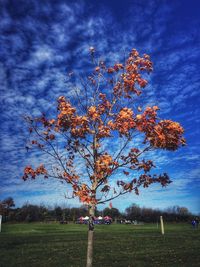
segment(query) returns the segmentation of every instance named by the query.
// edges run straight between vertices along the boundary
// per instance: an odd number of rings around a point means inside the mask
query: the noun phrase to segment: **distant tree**
[[[140,186],[147,188],[154,183],[159,183],[164,187],[171,182],[167,174],[153,175],[149,173],[154,166],[153,160],[145,160],[143,156],[145,152],[161,149],[174,151],[186,142],[182,136],[184,131],[178,122],[174,122],[170,120],[161,120],[157,115],[159,108],[156,106],[141,108],[136,98],[140,96],[143,88],[148,84],[146,77],[152,70],[152,63],[148,55],[141,56],[134,48],[124,63],[116,63],[112,66],[108,66],[101,60],[95,58],[95,49],[90,47],[91,60],[94,65],[92,73],[85,79],[80,76],[71,79],[77,80],[82,87],[79,91],[74,93],[78,98],[71,101],[63,96],[59,97],[57,106],[58,114],[49,118],[43,114],[40,118],[25,118],[29,124],[29,131],[33,135],[27,147],[35,146],[42,152],[51,157],[54,161],[50,167],[43,164],[36,168],[29,166],[25,167],[23,179],[34,178],[40,175],[51,178],[57,179],[71,186],[71,197],[78,197],[81,202],[88,205],[89,222],[87,260],[87,267],[92,266],[93,252],[93,222],[96,206],[107,202],[131,192],[138,194]],[[113,144],[117,139],[119,143],[112,149],[106,148],[107,143]],[[139,134],[141,138],[141,145],[134,141]]]
[[[179,215],[180,213],[181,216],[185,216],[190,215],[190,213],[188,209],[189,208],[183,207],[178,207],[177,211]]]
[[[42,221],[44,220],[47,213],[47,208],[46,208],[43,206],[32,205],[27,203],[28,204],[23,205],[21,208],[16,210],[16,214],[15,219],[18,221],[34,222],[38,221]]]
[[[56,206],[54,210],[55,214],[56,220],[61,221],[63,218],[63,209],[62,211],[61,207],[57,206],[57,208]]]
[[[40,205],[39,208],[39,213],[40,221],[44,221],[46,217],[47,215],[48,217],[48,208],[43,205]]]
[[[129,207],[127,207],[125,211],[126,213],[127,218],[131,220],[141,220],[141,209],[137,204],[133,204]]]
[[[9,197],[7,198],[2,201],[0,201],[0,215],[2,215],[4,220],[6,220],[8,218],[9,214],[10,210],[11,212],[11,207],[12,209],[15,205],[14,201],[12,197]]]
[[[137,220],[147,222],[158,222],[161,215],[164,217],[165,221],[174,222],[189,221],[192,215],[190,211],[186,208],[177,206],[169,207],[167,209],[163,210],[156,209],[144,207],[140,207],[135,204],[130,205],[132,206],[127,207],[125,211],[126,215],[126,218],[132,220]]]
[[[80,206],[82,207],[72,208],[71,208],[70,212],[70,216],[71,220],[75,222],[77,219],[77,218],[82,217],[86,217],[84,216],[88,215],[88,207],[87,209],[85,205]]]
[[[2,201],[0,201],[0,204],[1,210],[6,209],[10,209],[10,208],[15,206],[15,205],[14,201],[12,197],[9,197],[7,198]]]
[[[166,220],[171,221],[187,221],[191,219],[192,218],[192,214],[191,213],[188,209],[189,208],[177,206],[171,206],[173,207],[169,207],[165,210],[165,214]]]
[[[103,211],[103,215],[105,216],[109,216],[113,219],[117,219],[117,218],[121,217],[121,215],[120,211],[116,208],[105,208]]]

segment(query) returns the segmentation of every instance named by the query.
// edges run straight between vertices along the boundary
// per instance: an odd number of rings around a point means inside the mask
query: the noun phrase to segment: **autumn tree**
[[[31,138],[27,148],[35,146],[54,160],[35,168],[30,165],[25,167],[23,179],[35,179],[39,176],[57,179],[71,186],[71,191],[67,192],[68,197],[78,197],[80,202],[88,205],[88,212],[90,217],[88,235],[87,266],[92,266],[93,242],[93,221],[96,206],[108,202],[125,194],[132,193],[138,194],[141,187],[148,188],[151,184],[160,183],[163,187],[172,182],[166,173],[158,175],[149,173],[155,166],[152,160],[145,160],[143,155],[149,151],[161,149],[175,151],[186,142],[182,136],[184,131],[179,123],[168,120],[161,120],[158,116],[159,107],[155,106],[147,106],[143,108],[138,105],[138,100],[148,82],[146,78],[153,68],[150,58],[147,54],[141,56],[134,48],[123,63],[116,63],[111,66],[96,58],[95,49],[91,46],[90,51],[91,61],[94,65],[92,72],[84,78],[80,76],[71,79],[76,80],[81,87],[71,100],[61,95],[57,100],[57,113],[48,117],[44,114],[40,117],[35,118],[27,117]],[[137,141],[141,139],[141,145]]]

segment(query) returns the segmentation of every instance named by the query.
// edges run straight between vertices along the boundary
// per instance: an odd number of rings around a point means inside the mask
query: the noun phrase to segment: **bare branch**
[[[114,199],[118,197],[127,193],[130,193],[130,190],[126,190],[128,191],[121,191],[115,196],[109,198],[105,200],[99,201],[98,200],[97,204],[105,204],[105,203]],[[133,191],[135,189],[134,187]]]

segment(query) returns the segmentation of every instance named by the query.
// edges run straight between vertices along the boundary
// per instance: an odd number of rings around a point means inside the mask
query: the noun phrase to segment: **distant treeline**
[[[26,204],[19,208],[15,208],[14,200],[12,198],[8,198],[0,202],[0,214],[3,215],[3,222],[35,222],[42,221],[40,222],[63,221],[70,221],[75,222],[79,217],[88,215],[88,210],[86,206],[82,206],[77,208],[73,207],[65,207],[55,206],[54,208],[50,208],[43,205],[39,205]],[[188,222],[192,220],[195,216],[186,207],[182,207],[176,206],[170,207],[164,210],[155,209],[151,208],[141,207],[135,204],[133,204],[126,209],[124,213],[122,213],[116,208],[106,208],[102,211],[96,210],[96,216],[110,216],[113,220],[118,221],[125,219],[128,220],[142,222],[158,222],[160,216],[163,216],[165,221],[172,222]]]

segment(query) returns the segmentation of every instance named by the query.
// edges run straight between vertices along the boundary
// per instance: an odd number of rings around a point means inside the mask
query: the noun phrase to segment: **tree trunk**
[[[88,233],[88,239],[87,256],[87,260],[86,267],[92,267],[93,259],[93,248],[94,232],[94,225],[93,220],[94,222],[94,217],[95,207],[93,206],[89,208],[89,216]]]

